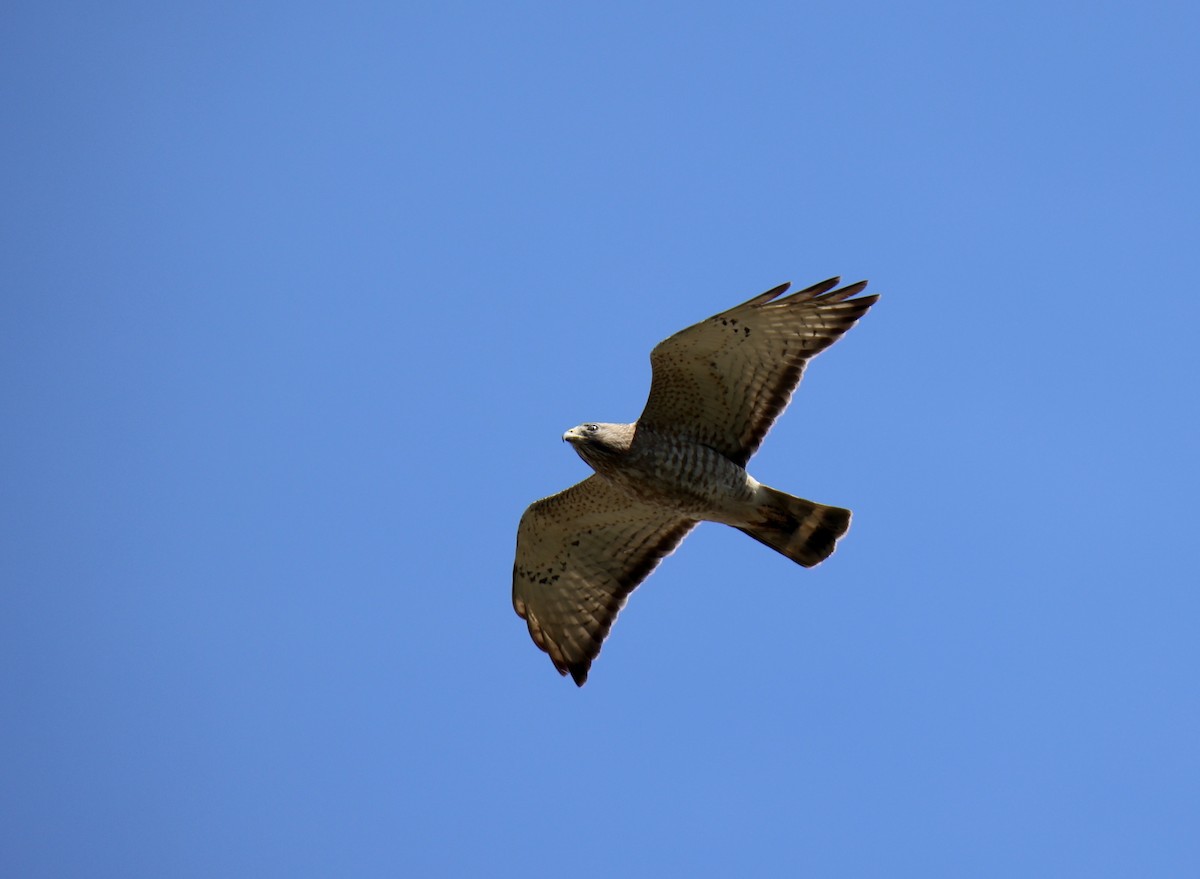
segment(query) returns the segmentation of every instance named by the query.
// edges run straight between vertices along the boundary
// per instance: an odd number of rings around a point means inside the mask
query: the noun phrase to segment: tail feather
[[[847,509],[819,504],[762,486],[768,497],[763,521],[738,529],[805,567],[812,567],[823,561],[833,553],[837,542],[849,529],[852,513]]]

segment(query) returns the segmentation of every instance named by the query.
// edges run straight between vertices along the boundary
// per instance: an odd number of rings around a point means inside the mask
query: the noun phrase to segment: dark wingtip
[[[577,686],[582,687],[586,681],[588,676],[590,666],[590,662],[579,663],[568,666],[568,670]]]
[[[849,298],[856,295],[861,292],[867,287],[869,282],[867,280],[863,280],[847,286],[838,292],[841,298]]]
[[[817,283],[797,292],[794,296],[800,298],[814,298],[836,287],[840,282],[840,276],[836,276]]]
[[[829,303],[846,301],[860,293],[868,286],[868,281],[864,280],[838,289],[833,289],[829,291],[813,297],[823,303]]]
[[[785,282],[743,303],[737,308],[756,307],[765,305],[776,299],[786,292],[791,286],[791,282]]]

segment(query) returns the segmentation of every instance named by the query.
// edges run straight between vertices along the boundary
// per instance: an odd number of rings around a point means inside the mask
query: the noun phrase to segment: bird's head
[[[608,463],[629,450],[635,426],[631,424],[597,423],[585,423],[572,428],[562,435],[563,440],[571,444],[582,459],[596,470],[600,470]]]

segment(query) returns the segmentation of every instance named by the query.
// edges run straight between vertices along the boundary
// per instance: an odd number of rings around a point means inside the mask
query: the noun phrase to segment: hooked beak
[[[565,442],[573,443],[583,439],[583,435],[578,427],[574,427],[563,434],[562,439]]]

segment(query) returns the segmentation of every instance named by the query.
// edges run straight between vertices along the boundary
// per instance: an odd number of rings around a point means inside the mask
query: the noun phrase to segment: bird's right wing
[[[549,655],[560,675],[570,673],[577,685],[583,686],[592,663],[626,599],[666,555],[670,554],[697,523],[636,501],[595,474],[562,492],[533,503],[523,515],[519,526],[513,581],[513,605],[518,615],[525,619],[534,642]]]

